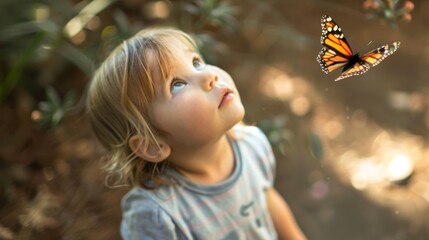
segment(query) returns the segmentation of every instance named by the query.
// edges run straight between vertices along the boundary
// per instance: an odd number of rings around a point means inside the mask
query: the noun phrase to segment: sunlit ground
[[[293,114],[299,117],[306,115],[311,111],[311,130],[320,138],[324,154],[320,164],[332,169],[343,183],[363,193],[368,199],[381,206],[389,208],[399,217],[408,220],[414,229],[428,226],[427,218],[429,211],[429,149],[422,136],[414,135],[399,129],[395,130],[385,129],[369,119],[364,110],[352,110],[339,104],[327,101],[302,77],[292,77],[286,72],[274,67],[265,67],[261,80],[261,92],[268,97],[274,98],[287,104]],[[422,92],[407,93],[403,92],[389,92],[389,103],[391,108],[406,113],[412,112],[428,115],[429,98]],[[314,182],[309,191],[309,195],[316,200],[324,198],[330,193],[330,184],[325,180],[321,179]],[[271,140],[275,142],[282,137],[271,135]],[[282,132],[287,135],[287,131]]]

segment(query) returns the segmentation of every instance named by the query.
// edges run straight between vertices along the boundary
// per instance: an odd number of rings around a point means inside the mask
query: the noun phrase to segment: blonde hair
[[[160,72],[164,81],[169,76],[171,65],[175,58],[173,39],[178,40],[186,45],[190,50],[197,51],[196,45],[193,39],[185,33],[176,29],[156,28],[141,31],[131,38],[119,45],[101,65],[94,75],[88,91],[87,102],[87,112],[91,124],[97,138],[108,151],[109,155],[106,167],[109,174],[116,176],[117,182],[148,188],[154,188],[165,182],[161,177],[160,173],[165,165],[166,161],[155,164],[138,157],[130,148],[128,142],[131,136],[138,135],[149,141],[144,141],[142,147],[147,147],[149,143],[159,146],[157,139],[162,134],[152,125],[147,112],[155,95],[155,84],[163,84],[154,80],[154,71]]]

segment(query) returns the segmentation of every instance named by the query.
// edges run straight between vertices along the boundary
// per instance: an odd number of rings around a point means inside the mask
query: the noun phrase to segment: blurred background
[[[116,45],[143,28],[156,25],[174,26],[192,34],[196,39],[207,62],[218,65],[228,71],[236,81],[246,110],[246,123],[260,126],[270,139],[277,158],[277,187],[290,205],[300,225],[309,239],[393,240],[429,238],[429,84],[428,80],[429,54],[429,2],[421,0],[366,0],[350,1],[328,0],[228,0],[182,0],[178,1],[100,0],[87,1],[69,0],[1,0],[0,5],[0,239],[117,239],[121,213],[119,204],[128,187],[107,187],[106,175],[102,170],[103,152],[91,133],[83,108],[85,90],[95,69]],[[323,14],[331,15],[344,31],[354,51],[363,53],[393,41],[402,41],[397,52],[363,75],[334,82],[340,71],[325,75],[315,59],[321,48],[320,40],[321,32],[320,19]]]

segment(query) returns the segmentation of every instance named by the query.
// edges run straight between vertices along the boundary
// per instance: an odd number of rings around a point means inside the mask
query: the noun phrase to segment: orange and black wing
[[[317,59],[322,69],[326,74],[334,70],[345,66],[353,55],[353,52],[350,47],[341,29],[333,20],[330,16],[323,15],[321,21],[322,30],[321,43],[324,47],[322,49],[319,53]]]

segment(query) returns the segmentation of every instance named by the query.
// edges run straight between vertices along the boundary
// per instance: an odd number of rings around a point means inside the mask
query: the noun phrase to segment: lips
[[[234,98],[234,94],[232,90],[228,88],[223,88],[221,92],[220,97],[218,108],[220,108],[226,104]]]

